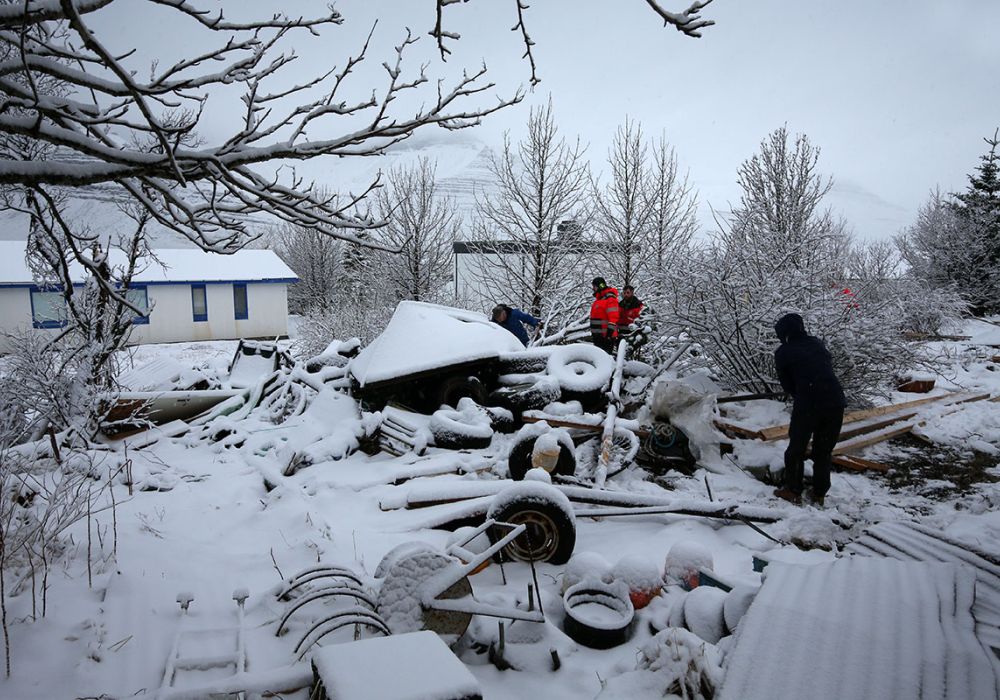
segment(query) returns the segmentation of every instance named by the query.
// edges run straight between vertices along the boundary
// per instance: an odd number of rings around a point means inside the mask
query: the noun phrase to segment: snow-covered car
[[[483,314],[424,302],[402,301],[398,306],[383,332],[351,361],[349,371],[356,395],[369,405],[379,407],[394,398],[414,407],[433,410],[442,405],[455,405],[460,398],[468,396],[483,404],[489,388],[495,385],[498,372],[498,362],[501,355],[524,350],[521,343],[508,331],[493,323]]]

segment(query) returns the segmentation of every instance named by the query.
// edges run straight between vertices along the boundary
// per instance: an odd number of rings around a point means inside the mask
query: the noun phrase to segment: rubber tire
[[[586,395],[595,392],[602,393],[612,380],[615,366],[614,358],[589,344],[578,344],[558,347],[550,356],[546,365],[548,374],[557,378],[564,394],[570,392]],[[588,381],[582,381],[574,377],[559,378],[570,364],[590,368],[576,376],[586,377]],[[604,378],[601,385],[595,387],[592,383],[594,375]]]
[[[539,436],[535,436],[523,440],[514,445],[508,458],[508,466],[509,478],[518,481],[523,480],[528,470],[532,468],[531,459],[535,443]],[[560,453],[553,473],[566,476],[573,476],[576,471],[576,460],[575,453],[560,442]]]
[[[571,558],[576,542],[576,527],[575,520],[567,517],[563,509],[553,504],[535,501],[520,502],[513,500],[493,515],[494,519],[500,522],[507,522],[513,524],[520,524],[526,515],[535,518],[547,519],[558,538],[555,546],[546,558],[538,557],[535,562],[545,562],[556,565],[564,564]],[[494,556],[497,561],[519,561],[528,562],[529,558],[518,555],[529,545],[520,541],[535,531],[530,525],[528,529]],[[503,538],[504,533],[494,532],[495,528],[491,528],[486,532],[493,544]]]
[[[517,374],[540,373],[545,372],[548,360],[547,355],[525,353],[523,356],[519,353],[513,353],[509,356],[503,357],[498,361],[498,373],[502,375],[505,374]]]
[[[448,422],[455,426],[456,430],[438,430],[436,424],[432,420],[429,428],[434,440],[434,446],[445,449],[481,449],[487,447],[491,444],[493,435],[486,437],[464,434],[459,432],[464,423],[459,419],[461,415],[455,410],[448,411],[458,415],[447,415]]]
[[[502,387],[493,391],[490,395],[487,403],[505,408],[515,413],[544,408],[547,404],[560,399],[561,392],[556,385],[552,385],[552,390],[537,390],[534,385],[523,384],[509,387]]]
[[[461,398],[468,397],[472,399],[479,405],[484,405],[487,401],[487,390],[481,381],[476,376],[451,376],[444,379],[432,392],[435,404],[438,408],[443,405],[455,407]]]
[[[564,632],[572,639],[578,643],[593,649],[609,649],[625,643],[631,637],[635,615],[635,611],[628,596],[619,596],[608,587],[602,586],[588,587],[588,584],[578,584],[568,589],[563,599],[565,615],[563,622]],[[632,612],[623,623],[611,628],[594,626],[573,614],[572,598],[586,596],[616,602],[618,606],[604,605],[610,609],[621,607]],[[587,601],[592,604],[598,601]]]

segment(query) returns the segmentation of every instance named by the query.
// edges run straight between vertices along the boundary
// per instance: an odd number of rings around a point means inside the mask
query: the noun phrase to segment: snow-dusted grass
[[[425,457],[349,454],[364,426],[352,400],[325,389],[303,414],[278,426],[253,418],[231,421],[232,436],[216,443],[181,436],[129,454],[137,488],[130,497],[124,484],[116,484],[117,558],[97,567],[91,590],[85,574],[86,526],[78,524],[50,582],[48,616],[32,622],[28,588],[8,599],[8,618],[11,622],[13,678],[0,681],[0,697],[17,699],[152,696],[159,687],[179,617],[175,596],[183,590],[194,594],[189,623],[215,628],[235,625],[234,588],[248,587],[248,670],[275,673],[295,660],[290,648],[305,629],[301,620],[281,639],[273,635],[285,605],[273,597],[280,580],[318,562],[350,567],[369,580],[385,553],[408,540],[444,548],[451,533],[412,527],[428,519],[429,511],[381,511],[404,501],[410,485],[428,492],[454,487],[473,488],[499,478],[505,468],[479,470],[504,453],[514,436],[497,435],[491,447],[465,454],[432,449]],[[917,519],[952,536],[995,551],[1000,532],[1000,486],[990,482],[926,493],[875,474],[835,473],[826,508],[788,508],[789,516],[763,530],[786,545],[779,545],[743,524],[665,515],[577,520],[577,551],[594,553],[569,577],[626,569],[645,581],[650,567],[661,572],[671,548],[709,552],[715,574],[736,584],[759,585],[760,577],[752,571],[752,555],[765,553],[773,561],[831,561],[836,551],[800,551],[792,541],[836,549],[858,535],[865,525],[883,520]],[[647,608],[638,611],[631,641],[603,652],[576,645],[561,632],[564,566],[538,565],[538,581],[547,622],[529,634],[515,634],[519,621],[509,631],[506,659],[518,670],[498,671],[481,652],[498,635],[495,618],[477,617],[456,650],[489,698],[519,698],[542,694],[547,698],[653,697],[679,682],[717,684],[727,640],[703,646],[689,633],[666,630],[654,639],[649,623],[658,620],[657,630],[685,596],[676,586],[666,586]],[[994,455],[1000,446],[1000,405],[981,401],[921,428],[943,450]],[[713,472],[670,478],[679,498],[705,500],[707,477],[714,499],[777,507],[770,487],[751,478],[726,459]],[[507,586],[495,564],[470,578],[478,600],[497,606],[524,605],[531,572],[526,565],[506,564]],[[193,343],[136,348],[135,365],[166,357],[207,370],[225,371],[236,343]],[[953,354],[952,372],[938,385],[1000,394],[1000,371],[990,371],[986,360],[964,350],[970,343],[942,343],[939,350]],[[729,405],[731,419],[756,425],[774,425],[787,416],[778,402],[756,402],[747,406]],[[736,456],[763,464],[779,463],[783,444],[738,443]],[[690,604],[696,626],[714,629],[720,603],[708,592]],[[633,470],[609,480],[610,489],[668,494]],[[95,515],[94,550],[107,556],[112,542],[112,512]],[[864,455],[890,464],[904,453],[901,447],[888,443]],[[285,478],[279,475],[296,454],[308,454],[310,465]],[[230,653],[231,641],[208,641],[192,654]],[[398,475],[447,471],[452,473],[393,486]],[[563,668],[551,671],[551,649],[558,652]],[[993,329],[976,327],[974,335],[991,340]],[[264,476],[278,485],[267,491]],[[985,472],[1000,476],[996,463]],[[303,691],[282,696],[305,699]]]

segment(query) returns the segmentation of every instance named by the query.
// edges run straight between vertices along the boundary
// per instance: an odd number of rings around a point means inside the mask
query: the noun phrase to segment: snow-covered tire
[[[512,386],[502,387],[492,392],[489,397],[489,403],[503,407],[515,412],[539,409],[554,401],[560,400],[561,392],[558,382],[546,378],[531,384],[519,384]]]
[[[514,444],[508,457],[508,467],[509,477],[517,482],[523,480],[528,470],[532,469],[532,456],[535,444],[540,436],[534,435],[520,440]],[[575,452],[564,444],[560,444],[560,450],[557,462],[553,473],[566,476],[574,476],[576,469],[576,461]]]
[[[500,374],[523,374],[544,372],[548,361],[548,353],[541,353],[530,351],[524,351],[501,355],[498,362],[498,370]]]
[[[447,408],[443,408],[434,412],[429,422],[429,428],[433,437],[435,446],[447,449],[478,449],[490,446],[493,434],[493,430],[489,416],[485,411],[480,411],[476,417],[482,420],[471,419],[469,413]]]
[[[547,562],[553,564],[565,564],[572,555],[576,541],[576,524],[572,506],[564,494],[552,486],[536,481],[524,481],[501,492],[494,499],[486,516],[500,522],[526,526],[526,530],[498,553],[497,558],[525,562]],[[499,528],[491,528],[488,535],[494,544],[506,534]]]
[[[630,636],[635,613],[626,587],[621,584],[609,584],[599,581],[589,580],[577,584],[569,588],[564,595],[565,618],[563,624],[565,633],[575,641],[585,646],[597,649],[608,649],[624,643]],[[605,609],[604,613],[592,619],[587,614],[595,604]]]
[[[459,400],[464,397],[468,397],[481,405],[486,403],[487,390],[480,380],[474,376],[452,376],[444,379],[432,391],[433,398],[436,406],[457,406]]]
[[[515,424],[514,417],[511,411],[505,408],[488,406],[483,408],[490,417],[492,429],[498,433],[506,434],[513,433],[515,429]]]
[[[614,362],[608,354],[595,346],[587,344],[575,344],[556,348],[550,356],[547,365],[547,373],[556,379],[564,392],[572,392],[580,394],[588,394],[602,391],[611,378],[614,370]]]

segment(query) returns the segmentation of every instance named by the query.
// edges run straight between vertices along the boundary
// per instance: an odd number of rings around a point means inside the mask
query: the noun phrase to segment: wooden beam
[[[764,439],[760,431],[742,426],[726,421],[716,419],[714,423],[717,428],[731,437],[735,437],[762,440]]]
[[[851,440],[838,444],[833,451],[833,455],[840,455],[864,448],[899,436],[908,433],[914,429],[915,423],[905,423],[894,428],[878,432],[873,435],[869,435],[861,439]]]
[[[889,466],[880,463],[855,457],[851,455],[836,455],[831,460],[834,465],[847,468],[856,471],[861,471],[872,470],[882,472],[888,472]]]
[[[916,400],[845,413],[844,423],[856,422],[879,416],[891,414],[905,409],[927,404],[949,398],[954,398],[956,394],[942,394]],[[762,440],[768,441],[787,438],[789,425],[784,424],[761,429],[759,433]]]

